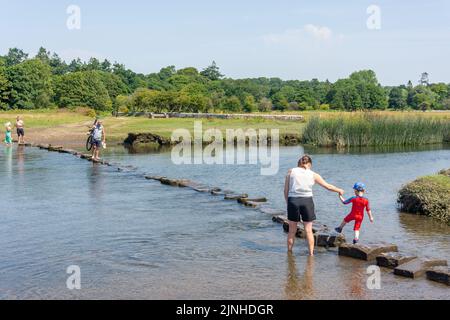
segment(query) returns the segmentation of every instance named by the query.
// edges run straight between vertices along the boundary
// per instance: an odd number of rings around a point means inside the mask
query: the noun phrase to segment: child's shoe
[[[336,230],[335,231],[340,234],[341,232],[342,234],[342,228],[338,227],[334,229]]]
[[[359,239],[354,239],[353,242],[354,245],[359,243]]]

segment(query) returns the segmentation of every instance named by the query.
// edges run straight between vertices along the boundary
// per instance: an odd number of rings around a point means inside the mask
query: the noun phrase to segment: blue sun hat
[[[365,191],[366,189],[366,187],[364,183],[360,182],[357,183],[356,182],[353,188],[354,190],[358,191],[362,192],[360,191]]]

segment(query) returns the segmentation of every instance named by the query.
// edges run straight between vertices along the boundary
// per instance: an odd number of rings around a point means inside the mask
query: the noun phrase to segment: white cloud
[[[306,41],[309,36],[318,41],[329,41],[335,38],[341,39],[343,35],[336,37],[330,28],[323,26],[318,26],[311,24],[306,24],[303,28],[299,29],[288,29],[280,33],[275,33],[267,34],[262,37],[263,41],[268,44],[294,44],[304,42]]]
[[[316,39],[321,40],[330,40],[333,35],[332,31],[328,27],[322,26],[318,26],[311,24],[307,24],[304,28],[305,31]]]

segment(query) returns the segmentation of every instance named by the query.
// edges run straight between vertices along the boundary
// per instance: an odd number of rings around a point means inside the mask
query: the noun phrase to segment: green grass
[[[380,114],[368,114],[357,113],[352,116],[340,117],[332,117],[324,118],[314,117],[309,120],[306,128],[303,134],[303,143],[308,144],[325,147],[374,146],[398,146],[431,144],[449,142],[450,138],[450,120],[431,117],[422,117],[418,115],[396,116],[391,116]]]
[[[398,201],[403,211],[405,212],[430,216],[442,221],[450,225],[450,176],[448,175],[448,170],[442,172],[447,174],[440,174],[432,176],[428,176],[420,178],[402,187],[398,194]]]
[[[24,110],[4,111],[0,112],[0,124],[2,125],[7,122],[14,124],[17,116],[21,116],[24,120],[27,128],[49,128],[64,125],[72,124],[81,123],[92,120],[92,118],[87,116],[82,113],[66,110],[53,110],[46,109],[42,110],[31,110],[33,111]]]

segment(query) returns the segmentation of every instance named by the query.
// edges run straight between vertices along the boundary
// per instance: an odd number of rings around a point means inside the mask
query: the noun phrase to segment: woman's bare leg
[[[295,222],[289,221],[289,230],[287,242],[288,250],[288,252],[292,252],[295,241],[296,234],[297,230],[297,224],[299,223]]]
[[[308,244],[309,252],[310,256],[314,256],[314,254],[315,242],[312,228],[313,224],[312,222],[303,222],[306,233],[306,236]]]

